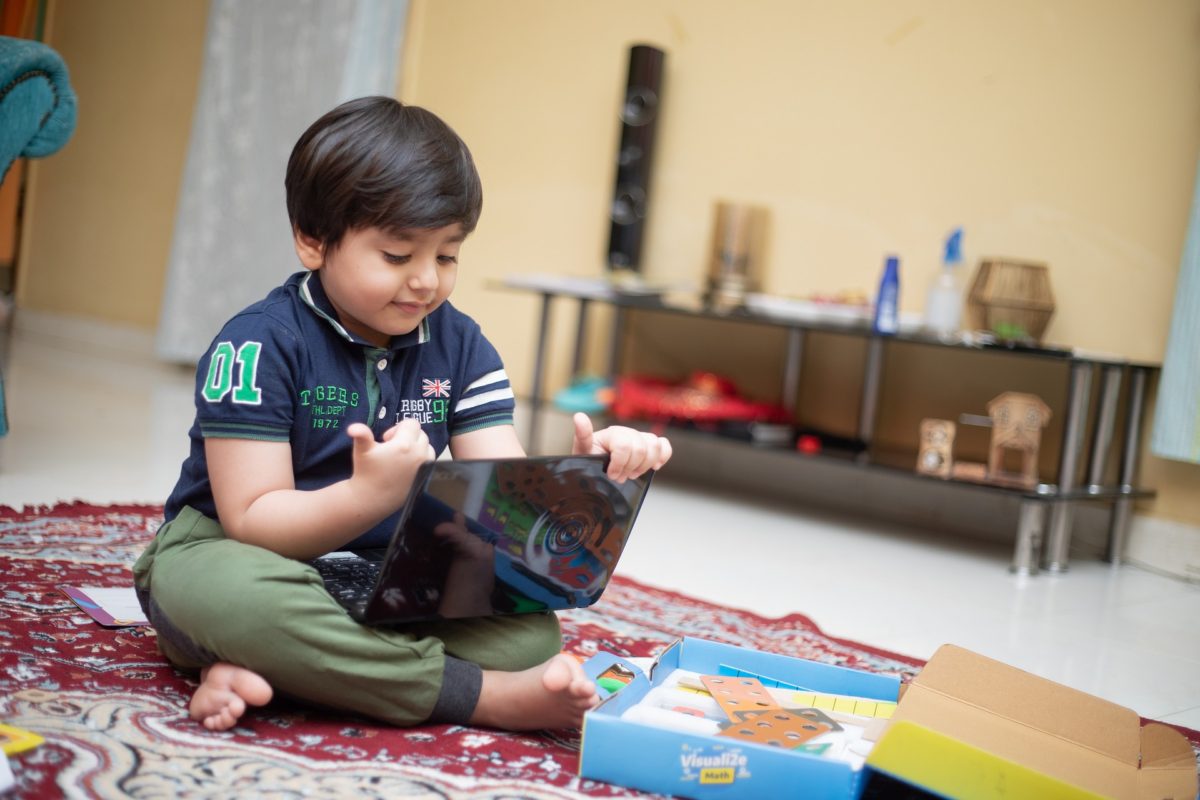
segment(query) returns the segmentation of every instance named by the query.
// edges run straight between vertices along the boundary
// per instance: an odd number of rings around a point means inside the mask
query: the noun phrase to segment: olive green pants
[[[177,667],[195,671],[220,660],[249,669],[264,677],[278,693],[321,706],[355,712],[404,727],[428,721],[467,722],[478,697],[481,670],[519,671],[543,662],[561,649],[561,630],[553,613],[446,620],[388,627],[359,625],[324,589],[322,579],[309,564],[227,538],[220,524],[189,507],[164,526],[134,566],[135,587],[158,634],[160,651]]]

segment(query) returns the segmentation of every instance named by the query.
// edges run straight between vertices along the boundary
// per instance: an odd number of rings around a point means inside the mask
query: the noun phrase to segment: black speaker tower
[[[648,45],[636,45],[630,48],[629,68],[626,93],[620,116],[622,124],[617,160],[616,184],[611,209],[611,226],[608,254],[609,270],[637,272],[639,268],[655,137],[661,102],[661,88],[665,55],[663,51]]]

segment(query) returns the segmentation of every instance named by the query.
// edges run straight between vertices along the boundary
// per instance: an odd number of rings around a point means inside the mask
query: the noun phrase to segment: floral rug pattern
[[[46,741],[10,758],[18,782],[13,797],[212,797],[257,796],[455,798],[482,800],[513,798],[640,797],[642,793],[578,777],[578,731],[515,734],[446,724],[404,730],[279,702],[249,712],[232,731],[208,733],[188,718],[186,709],[194,684],[159,656],[151,628],[103,628],[58,590],[63,585],[120,586],[132,583],[129,568],[159,524],[161,508],[152,506],[95,507],[77,503],[20,510],[0,507],[0,722],[37,733]],[[617,577],[596,607],[561,614],[567,650],[585,657],[603,649],[626,657],[653,656],[680,636],[693,636],[910,678],[922,662],[827,636],[801,614],[771,620]]]

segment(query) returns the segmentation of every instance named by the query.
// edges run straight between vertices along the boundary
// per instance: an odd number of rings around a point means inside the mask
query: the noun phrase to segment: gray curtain
[[[1188,232],[1175,293],[1175,302],[1167,348],[1160,381],[1151,446],[1153,454],[1167,458],[1200,463],[1200,172],[1198,170]]]
[[[203,69],[173,237],[157,341],[157,354],[169,361],[195,363],[223,323],[238,310],[261,297],[299,267],[292,245],[285,204],[283,181],[287,159],[297,138],[318,116],[346,99],[373,94],[395,96],[408,1],[396,0],[212,0],[208,22]]]

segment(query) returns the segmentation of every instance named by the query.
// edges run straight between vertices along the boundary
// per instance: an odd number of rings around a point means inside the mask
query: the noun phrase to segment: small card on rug
[[[17,754],[36,747],[45,740],[36,733],[5,724],[0,724],[0,750],[5,756]]]
[[[97,622],[106,627],[148,626],[149,622],[139,604],[133,587],[85,587],[61,586],[60,589],[74,602]]]

